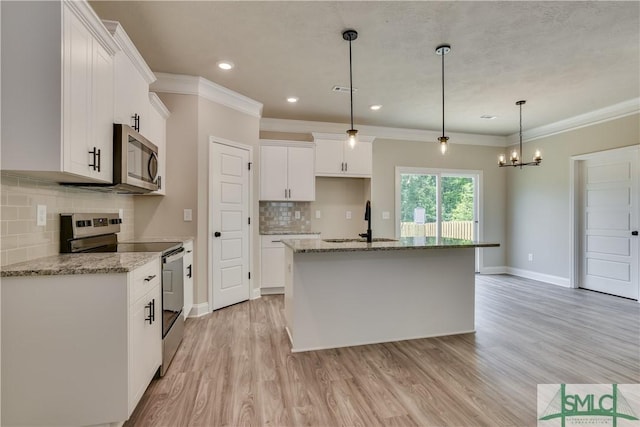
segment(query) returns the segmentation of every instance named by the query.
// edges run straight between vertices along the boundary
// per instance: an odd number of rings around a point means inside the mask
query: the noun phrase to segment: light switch
[[[183,216],[185,222],[193,221],[192,220],[192,209],[184,209]]]
[[[352,220],[352,212],[350,211],[346,211],[346,219],[350,220],[351,218]]]
[[[316,219],[320,219],[321,217],[321,212],[320,210],[316,210],[315,213],[315,217]]]
[[[387,220],[390,219],[390,212],[388,211],[383,211],[382,214],[382,218],[383,220]]]
[[[300,211],[294,211],[295,220],[296,219],[300,219],[301,217]]]
[[[37,226],[46,226],[47,205],[37,205]]]

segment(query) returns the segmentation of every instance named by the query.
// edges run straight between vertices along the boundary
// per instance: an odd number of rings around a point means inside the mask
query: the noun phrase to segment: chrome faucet
[[[364,220],[368,221],[367,225],[367,229],[366,233],[360,233],[359,236],[365,238],[366,238],[367,243],[371,243],[372,241],[371,219],[371,204],[369,200],[367,200],[365,208],[365,213]]]

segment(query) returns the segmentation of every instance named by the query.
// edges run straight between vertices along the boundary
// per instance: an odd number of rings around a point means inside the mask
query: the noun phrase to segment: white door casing
[[[227,144],[213,137],[210,146],[210,181],[209,185],[210,227],[209,233],[211,265],[210,272],[210,308],[214,310],[250,299],[250,282],[249,278],[250,268],[250,227],[249,223],[250,201],[250,174],[248,167],[251,155],[249,148],[233,143]]]
[[[639,237],[631,234],[639,227],[638,173],[639,149],[633,150],[615,150],[599,153],[581,162],[580,167],[580,209],[579,214],[580,232],[579,287],[634,299],[639,298]]]

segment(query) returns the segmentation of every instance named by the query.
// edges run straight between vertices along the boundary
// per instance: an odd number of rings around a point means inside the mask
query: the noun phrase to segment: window
[[[432,237],[457,238],[471,240],[480,240],[478,233],[478,199],[481,171],[460,171],[397,167],[396,172],[396,217],[398,221],[396,228],[396,235],[400,237]]]

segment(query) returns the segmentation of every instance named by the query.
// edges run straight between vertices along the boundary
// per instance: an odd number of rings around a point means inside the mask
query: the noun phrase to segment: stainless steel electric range
[[[182,242],[135,242],[119,243],[117,237],[122,219],[115,213],[77,213],[73,214],[61,214],[60,253],[136,252],[162,252],[162,334],[163,352],[162,365],[160,375],[164,375],[182,340],[184,328],[184,322],[182,314],[184,304],[183,281],[184,277],[183,262],[184,250]]]

